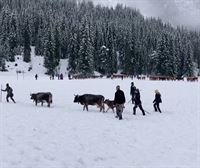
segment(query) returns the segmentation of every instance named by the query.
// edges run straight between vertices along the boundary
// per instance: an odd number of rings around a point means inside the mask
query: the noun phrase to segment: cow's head
[[[77,102],[79,103],[80,99],[79,101],[79,95],[73,95],[75,96],[74,101],[74,103],[78,103]]]
[[[107,99],[103,102],[106,104],[111,100]]]
[[[30,94],[31,98],[29,98],[35,100],[36,98],[36,94]]]

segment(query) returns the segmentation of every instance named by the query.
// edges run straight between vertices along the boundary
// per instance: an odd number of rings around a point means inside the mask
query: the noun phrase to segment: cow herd
[[[114,113],[114,107],[115,109],[114,102],[115,101],[107,99],[105,100],[104,96],[100,95],[86,94],[82,94],[84,95],[75,95],[74,99],[74,103],[77,103],[83,105],[83,110],[85,110],[85,108],[88,112],[88,105],[95,105],[100,108],[100,112],[105,112],[105,108],[104,104],[106,104],[108,107],[106,111],[107,112],[110,108]],[[31,98],[37,107],[38,102],[39,104],[40,102],[42,107],[45,102],[46,102],[48,107],[50,107],[50,104],[53,102],[52,97],[53,99],[52,93],[48,92],[37,92],[39,93],[34,93],[30,94]]]

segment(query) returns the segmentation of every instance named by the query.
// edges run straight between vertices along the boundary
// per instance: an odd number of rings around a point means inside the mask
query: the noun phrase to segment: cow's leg
[[[115,113],[114,110],[114,108],[112,108],[113,113]]]
[[[85,109],[85,105],[84,103],[83,110],[84,112]]]
[[[86,103],[86,109],[88,112],[88,105]]]
[[[103,109],[103,112],[105,112],[104,103],[102,101],[100,105],[99,103],[100,109],[100,113]]]
[[[43,106],[43,101],[41,101],[41,106]]]
[[[50,102],[48,102],[48,107],[50,107]]]
[[[105,111],[105,107],[103,102],[102,107],[104,113]]]
[[[100,104],[97,105],[100,107],[100,113],[102,110],[102,105]]]
[[[37,107],[37,100],[35,100],[35,104]]]
[[[106,111],[107,113],[110,108],[108,107]]]

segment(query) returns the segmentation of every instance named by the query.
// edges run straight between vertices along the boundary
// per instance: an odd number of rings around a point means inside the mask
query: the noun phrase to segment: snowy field
[[[132,115],[133,104],[129,103],[130,97],[129,91],[131,79],[122,80],[118,79],[70,80],[65,79],[62,81],[55,80],[51,82],[48,77],[39,75],[39,80],[35,81],[33,76],[19,76],[18,81],[15,75],[8,75],[0,73],[0,82],[4,89],[7,81],[14,90],[14,97],[17,103],[6,103],[5,98],[7,93],[3,93],[3,101],[0,105],[0,168],[200,168],[200,148],[200,82],[191,83],[180,81],[181,82],[143,81],[133,80],[135,84],[140,90],[144,109],[151,113],[144,116],[138,108],[136,117]],[[102,113],[95,107],[89,106],[89,111],[82,111],[82,105],[73,103],[74,94],[82,94],[86,93],[101,94],[106,98],[113,99],[116,85],[120,85],[125,94],[126,98],[125,110],[123,114],[123,120],[119,121],[112,112]],[[52,107],[48,108],[45,103],[43,108],[39,105],[36,107],[30,99],[30,92],[49,91],[53,93],[53,102]],[[163,102],[161,105],[162,114],[153,111],[154,89],[158,89],[161,93]]]

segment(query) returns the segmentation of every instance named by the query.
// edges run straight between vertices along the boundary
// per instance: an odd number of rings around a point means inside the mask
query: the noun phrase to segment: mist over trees
[[[182,27],[175,28],[168,24],[163,23],[160,19],[151,18],[145,19],[138,10],[118,5],[114,8],[102,6],[94,6],[92,2],[76,2],[73,0],[0,0],[0,70],[5,70],[5,61],[14,61],[15,54],[22,54],[25,62],[30,62],[30,46],[35,46],[36,54],[44,56],[44,65],[47,69],[47,73],[51,74],[55,72],[60,60],[68,58],[69,62],[68,69],[70,73],[81,73],[85,75],[92,75],[95,70],[105,75],[109,75],[120,71],[128,75],[149,74],[176,76],[186,75],[191,76],[194,74],[194,67],[200,68],[200,32],[190,31]]]

